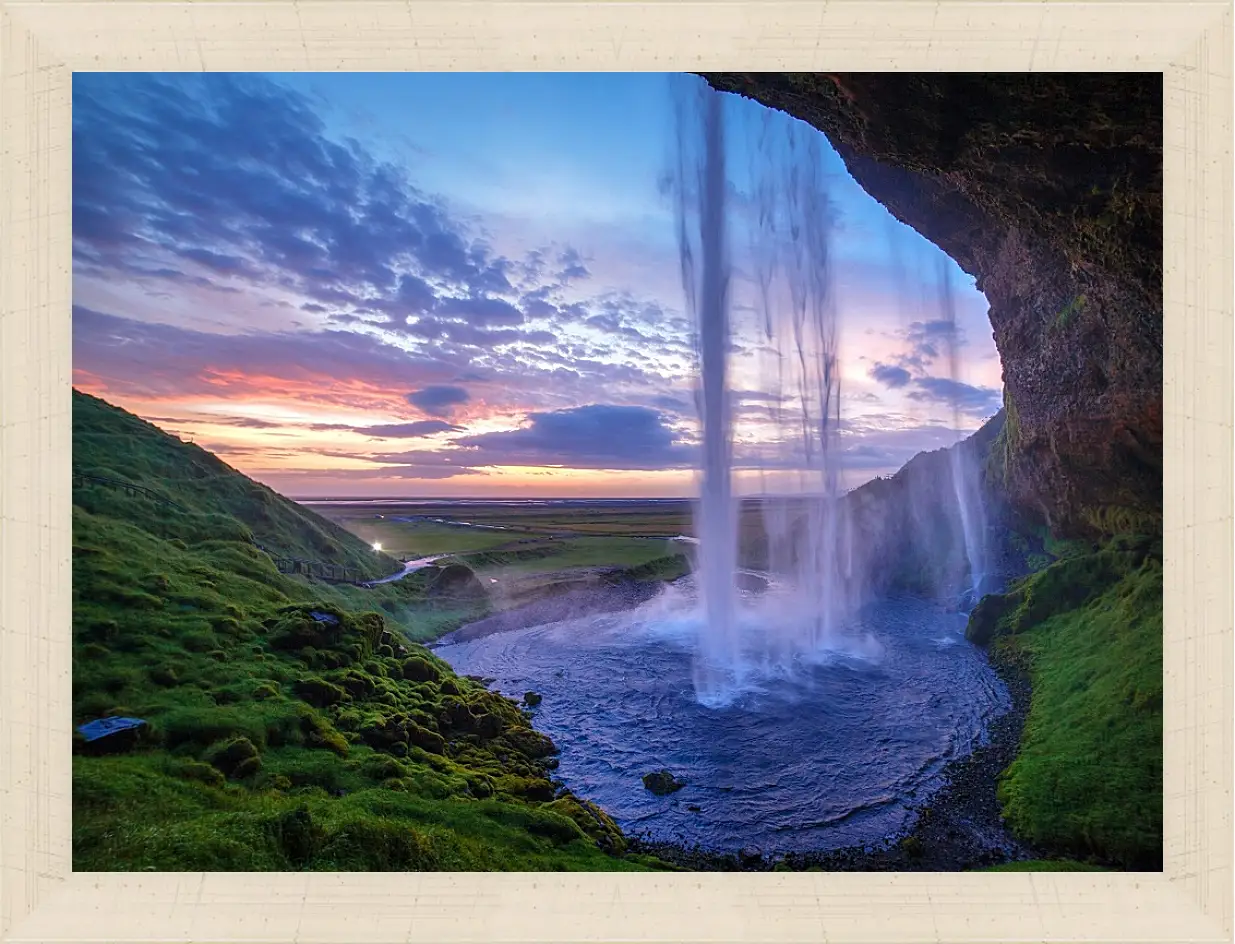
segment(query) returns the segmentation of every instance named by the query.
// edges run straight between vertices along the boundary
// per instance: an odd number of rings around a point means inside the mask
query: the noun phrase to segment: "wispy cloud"
[[[425,413],[435,416],[448,415],[456,408],[468,402],[470,398],[467,390],[462,387],[446,385],[434,385],[407,394],[406,398],[409,403]]]
[[[376,438],[422,438],[449,432],[462,432],[466,428],[438,420],[426,420],[400,424],[389,424],[358,427],[353,427],[354,431]]]
[[[915,389],[907,395],[914,400],[949,405],[964,413],[981,417],[987,417],[997,412],[1001,403],[1001,392],[993,389],[977,387],[948,378],[940,377],[922,377],[914,381]]]

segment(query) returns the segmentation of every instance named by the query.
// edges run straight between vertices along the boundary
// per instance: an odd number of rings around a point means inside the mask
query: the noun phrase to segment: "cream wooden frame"
[[[1232,8],[1229,2],[932,2],[688,0],[653,2],[466,0],[383,2],[93,2],[0,0],[0,521],[0,674],[0,935],[10,942],[91,941],[511,941],[1230,941],[1232,932]],[[72,71],[469,70],[764,70],[1163,71],[1165,86],[1166,712],[1164,873],[647,875],[72,873],[70,853],[70,146]]]

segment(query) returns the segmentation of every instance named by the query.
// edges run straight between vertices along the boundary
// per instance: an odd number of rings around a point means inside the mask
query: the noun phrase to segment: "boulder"
[[[664,769],[646,774],[642,778],[645,788],[649,791],[658,796],[668,795],[681,789],[686,785],[685,781],[677,780],[669,770]]]
[[[480,599],[486,594],[483,585],[470,568],[460,563],[451,563],[440,570],[429,589],[429,595],[436,598],[445,597],[455,599]]]

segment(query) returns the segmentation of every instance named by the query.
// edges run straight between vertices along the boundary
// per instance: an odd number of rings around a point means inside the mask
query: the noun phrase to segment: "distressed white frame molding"
[[[0,579],[0,936],[11,942],[261,941],[342,942],[777,941],[1230,941],[1232,930],[1232,10],[1230,2],[875,2],[871,0],[576,2],[572,0],[400,2],[92,2],[0,0]],[[73,71],[475,70],[1163,71],[1165,84],[1165,593],[1165,872],[1159,873],[907,874],[382,874],[72,873],[70,844],[70,220],[71,76]]]

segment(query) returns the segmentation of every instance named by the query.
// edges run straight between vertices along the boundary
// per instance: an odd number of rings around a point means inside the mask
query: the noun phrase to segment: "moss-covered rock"
[[[1023,594],[1014,591],[1006,594],[991,594],[982,598],[970,614],[965,633],[967,639],[976,645],[985,646],[990,642],[1000,628],[1000,624],[1021,605]]]
[[[419,724],[409,721],[405,728],[407,745],[416,747],[433,754],[442,754],[445,750],[445,741],[439,734]]]
[[[525,800],[541,803],[551,802],[555,797],[556,789],[552,783],[542,777],[511,775],[503,775],[495,778],[494,782],[495,790],[500,794]]]
[[[337,667],[361,661],[375,653],[380,647],[380,640],[387,632],[382,615],[375,612],[348,614],[334,607],[322,604],[292,606],[284,608],[269,630],[269,643],[275,649],[300,652],[307,661],[329,667]]]
[[[343,701],[347,694],[343,688],[318,677],[306,677],[296,681],[293,688],[297,695],[305,701],[316,707],[327,707]]]
[[[350,750],[348,743],[344,737],[325,719],[315,712],[305,711],[299,715],[300,729],[306,745],[315,748],[324,748],[339,756],[346,756]]]
[[[152,682],[163,687],[170,687],[178,685],[180,682],[179,676],[174,668],[170,666],[156,666],[151,669],[149,674]]]
[[[659,796],[664,796],[680,790],[686,785],[685,781],[678,780],[669,770],[663,769],[643,775],[642,780],[645,788],[652,793]]]
[[[202,783],[214,787],[222,787],[225,782],[225,776],[219,769],[211,764],[189,759],[179,759],[169,765],[169,772],[174,776]]]
[[[274,842],[294,868],[301,868],[308,864],[322,840],[323,829],[313,821],[312,814],[307,806],[303,806],[287,811],[275,818],[270,827]]]
[[[557,752],[557,748],[549,737],[530,727],[513,727],[506,730],[499,739],[499,743],[506,745],[512,750],[528,758],[537,759],[545,758]]]
[[[371,696],[377,691],[377,679],[381,677],[365,671],[353,670],[346,670],[330,680],[351,698],[362,700]]]
[[[568,817],[573,821],[602,848],[609,852],[619,853],[625,850],[626,842],[621,830],[607,814],[592,802],[580,799],[572,793],[567,793],[547,804],[545,808]]]
[[[322,605],[286,607],[270,629],[269,641],[272,647],[283,650],[329,649],[342,643],[346,637],[345,616],[341,611]]]
[[[402,673],[404,679],[415,682],[435,682],[440,678],[440,673],[436,666],[428,659],[424,657],[413,655],[404,660],[401,665]]]
[[[245,737],[238,737],[221,743],[211,748],[207,755],[208,762],[228,777],[234,779],[243,779],[256,773],[261,767],[260,753],[254,744]]]
[[[430,596],[467,600],[482,599],[485,595],[484,586],[469,567],[462,563],[452,562],[441,568],[436,575],[429,589]]]

